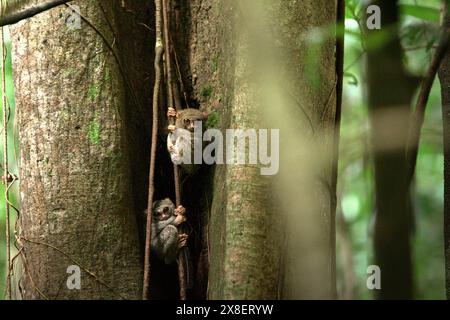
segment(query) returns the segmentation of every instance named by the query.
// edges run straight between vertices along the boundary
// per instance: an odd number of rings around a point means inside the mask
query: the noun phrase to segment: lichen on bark
[[[78,3],[82,14],[108,38],[104,39],[83,20],[80,29],[69,28],[65,22],[69,12],[63,5],[17,24],[12,29],[15,94],[19,120],[20,150],[20,191],[21,199],[20,234],[24,257],[22,266],[23,274],[20,283],[22,298],[29,299],[139,299],[141,294],[142,278],[141,255],[135,214],[136,200],[140,198],[130,186],[134,180],[130,174],[139,162],[145,163],[145,158],[132,162],[129,156],[139,141],[147,137],[128,139],[137,127],[125,120],[143,117],[131,99],[124,77],[114,56],[104,41],[121,40],[121,34],[113,34],[105,19],[109,18],[113,27],[128,13],[117,3],[113,5],[106,1]],[[68,276],[67,269],[71,264],[81,267],[81,290],[70,290],[66,284]],[[143,44],[122,54],[120,48],[114,47],[119,58],[124,60],[141,55],[140,62],[152,55],[138,52],[147,45]],[[144,103],[148,96],[147,92],[138,90],[137,95]],[[142,29],[135,29],[136,36],[133,41],[143,40]],[[129,20],[121,26],[134,28],[135,24]],[[119,46],[127,46],[130,40],[123,40]],[[142,0],[134,5],[146,6]],[[150,72],[145,66],[141,73]],[[137,81],[143,74],[136,77],[129,77]],[[145,185],[140,191],[145,195]]]

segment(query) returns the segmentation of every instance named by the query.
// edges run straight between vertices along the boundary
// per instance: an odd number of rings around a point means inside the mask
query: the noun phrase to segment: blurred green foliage
[[[340,154],[338,191],[343,215],[349,231],[347,236],[351,241],[351,249],[353,261],[353,272],[356,278],[353,282],[353,299],[373,299],[373,294],[366,287],[366,269],[373,261],[371,217],[374,211],[374,199],[373,170],[369,152],[370,148],[369,127],[367,109],[365,69],[365,44],[376,45],[376,43],[361,43],[360,21],[354,18],[361,16],[359,1],[351,0],[347,2],[346,18],[345,69]],[[428,104],[425,122],[423,129],[415,180],[415,191],[412,196],[416,220],[413,244],[416,293],[416,299],[445,299],[443,233],[443,168],[441,106],[439,81],[435,80]],[[401,0],[401,21],[400,36],[405,52],[405,64],[410,72],[416,75],[423,75],[429,63],[437,37],[439,28],[436,15],[440,8],[440,0]],[[342,298],[346,283],[345,276],[349,271],[343,257],[348,246],[338,234],[337,258],[338,264],[338,290]],[[342,233],[342,229],[338,224],[338,233]]]
[[[6,89],[7,101],[10,108],[8,126],[8,150],[9,172],[18,176],[17,158],[18,154],[17,143],[15,143],[16,137],[14,122],[15,109],[14,92],[14,88],[12,75],[11,50],[11,44],[9,40],[8,34],[6,34],[6,43],[7,57],[5,65],[6,79]],[[5,288],[5,282],[6,256],[5,233],[6,228],[5,223],[5,189],[3,183],[0,183],[0,300],[4,298]],[[0,111],[1,121],[0,128],[1,135],[0,139],[1,143],[0,152],[1,162],[0,166],[1,170],[1,175],[3,175],[3,159],[4,155],[3,148],[3,112],[2,99],[0,99]],[[18,183],[16,182],[10,189],[10,201],[17,207],[19,202],[18,199]],[[13,230],[13,226],[15,219],[17,216],[14,210],[10,208],[11,226],[11,253],[13,256],[16,252],[13,243],[14,239]],[[0,60],[0,65],[2,62],[0,58]],[[0,89],[0,95],[2,94]]]

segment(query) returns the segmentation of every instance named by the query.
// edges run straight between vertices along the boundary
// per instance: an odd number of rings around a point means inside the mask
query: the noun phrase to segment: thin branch
[[[28,265],[26,257],[23,251],[21,251],[20,258],[21,256],[23,266],[25,270],[25,272],[30,280],[32,286],[35,291],[46,300],[51,300],[37,287],[35,282],[28,267]]]
[[[332,223],[332,228],[335,229],[335,221],[337,201],[337,195],[336,195],[338,171],[339,148],[341,120],[342,100],[343,89],[344,67],[344,53],[345,31],[345,0],[337,0],[337,27],[340,28],[340,34],[337,35],[336,42],[336,82],[335,86],[336,94],[336,109],[335,116],[333,146],[332,179],[332,192],[330,195],[332,212],[333,216]],[[334,253],[331,258],[333,262],[333,280],[336,281],[336,275],[335,271],[336,265],[336,258]],[[335,248],[336,244],[336,238],[331,236],[331,248]],[[333,289],[335,296],[337,296],[336,287],[334,284]]]
[[[450,42],[450,27],[443,23],[440,40],[437,47],[429,67],[423,79],[414,114],[413,114],[406,152],[406,156],[408,165],[408,181],[411,182],[415,171],[420,140],[420,136],[427,104],[431,89],[435,78],[442,61],[448,49]],[[443,21],[448,21],[450,18],[450,13],[446,10]]]
[[[9,183],[10,173],[9,175],[8,154],[8,112],[6,94],[6,73],[5,69],[6,57],[5,34],[4,28],[3,27],[0,33],[1,51],[1,90],[2,100],[3,122],[3,181],[5,185],[4,198],[5,196],[5,234],[7,267],[6,271],[6,298],[11,300],[11,293],[12,289],[11,280],[11,255],[10,232],[10,216]],[[0,12],[4,12],[4,1],[0,0]]]
[[[146,231],[144,268],[143,291],[143,299],[148,300],[150,296],[150,277],[151,273],[150,266],[151,225],[152,221],[152,208],[154,192],[154,176],[156,156],[158,128],[158,119],[159,97],[161,82],[161,61],[163,52],[163,48],[161,26],[161,0],[155,0],[155,30],[156,34],[155,53],[154,67],[155,69],[155,79],[153,95],[153,103],[152,107],[153,111],[151,145],[150,159],[149,180],[148,195],[147,216]]]
[[[348,66],[346,66],[343,72],[344,72],[344,74],[348,72],[356,63],[360,61],[360,60],[364,55],[365,53],[366,55],[366,51],[362,50],[364,51],[361,51],[355,59],[355,61],[354,59],[351,63],[350,62]]]
[[[0,26],[2,26],[14,24],[23,20],[31,17],[60,5],[68,3],[73,0],[52,0],[41,4],[37,4],[32,7],[8,14],[2,14],[0,18]],[[22,1],[23,4],[27,1]]]
[[[179,96],[175,97],[175,93],[179,93],[174,88],[175,84],[173,80],[172,67],[171,51],[169,31],[170,26],[169,24],[168,5],[167,0],[162,0],[163,31],[164,45],[165,63],[167,75],[167,101],[168,107],[174,107],[178,112],[181,108],[178,102],[180,101]],[[173,168],[174,170],[175,199],[176,206],[181,205],[181,197],[179,181],[179,173],[178,166],[174,164]],[[168,119],[174,121],[170,124],[176,124],[174,123],[175,118],[171,119]]]
[[[167,0],[162,0],[163,27],[164,43],[164,48],[165,60],[167,76],[167,103],[169,107],[174,107],[173,93],[172,86],[172,71],[171,54],[169,39],[169,24]],[[178,109],[176,105],[174,109]]]
[[[172,59],[171,55],[173,47],[169,31],[170,27],[170,7],[169,0],[162,0],[163,19],[164,41],[165,62],[167,75],[167,101],[168,107],[174,107],[177,111],[181,110],[181,102],[180,93],[176,84],[173,78],[172,69]],[[188,247],[182,247],[178,254],[178,267],[179,289],[180,300],[187,300],[187,288],[190,284],[191,276],[190,272],[192,272],[190,262],[191,262],[190,253]],[[181,190],[179,172],[179,165],[173,164],[174,177],[175,197],[177,207],[181,205]],[[187,232],[183,226],[179,226],[179,232]],[[173,125],[176,118],[173,118],[168,121],[173,121]]]
[[[177,77],[180,85],[180,90],[182,91],[185,104],[188,109],[189,106],[186,91],[184,88],[183,79],[182,80],[181,70],[178,57],[176,50],[177,49],[173,47],[174,58],[175,62],[176,70]],[[180,110],[181,108],[181,98],[179,102],[177,102],[177,98],[175,96],[175,102],[180,104]],[[173,43],[173,39],[171,39],[172,44]]]

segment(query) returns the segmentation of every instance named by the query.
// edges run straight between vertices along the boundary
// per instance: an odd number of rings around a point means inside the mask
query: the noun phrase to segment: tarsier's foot
[[[181,248],[187,246],[188,234],[184,233],[178,235],[178,248]]]
[[[175,109],[171,107],[169,107],[167,112],[167,116],[170,117],[176,117],[177,115],[177,113]]]
[[[184,216],[186,211],[186,209],[182,206],[181,205],[179,206],[175,209],[175,215],[180,215]]]
[[[187,221],[187,219],[185,215],[184,216],[184,212],[182,213],[177,213],[176,209],[175,208],[175,213],[176,217],[174,221],[174,225],[177,226]]]
[[[183,206],[179,206],[174,210],[174,214],[176,217],[174,221],[174,225],[177,226],[187,221],[187,219],[185,213],[186,211],[184,207]]]
[[[174,150],[174,145],[172,144],[170,145],[168,145],[168,150],[171,154]]]
[[[172,132],[176,130],[176,126],[174,125],[168,125],[168,129],[171,133]]]

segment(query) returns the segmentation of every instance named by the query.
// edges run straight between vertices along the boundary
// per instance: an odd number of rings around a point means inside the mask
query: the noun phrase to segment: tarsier
[[[169,108],[168,116],[172,117],[176,117],[175,125],[168,125],[169,132],[167,140],[167,147],[173,163],[180,165],[184,172],[190,175],[194,173],[198,167],[194,165],[194,146],[197,138],[201,140],[197,142],[202,146],[202,136],[195,136],[194,131],[197,125],[201,124],[209,115],[197,109],[189,108],[176,112],[174,108]]]
[[[180,234],[177,227],[182,223],[186,221],[185,210],[181,205],[177,209],[170,199],[166,198],[166,199],[155,201],[153,205],[153,210],[151,246],[152,251],[162,260],[167,264],[172,264],[176,260],[179,249],[186,246],[188,235],[186,234]]]
[[[176,261],[178,254],[182,254],[183,258],[186,286],[189,290],[193,285],[193,272],[192,262],[189,249],[187,246],[188,234],[179,232],[178,227],[181,224],[186,221],[185,210],[181,205],[177,209],[169,198],[153,202],[152,215],[153,213],[152,226],[151,249],[157,257],[165,262],[165,264],[171,264]]]

